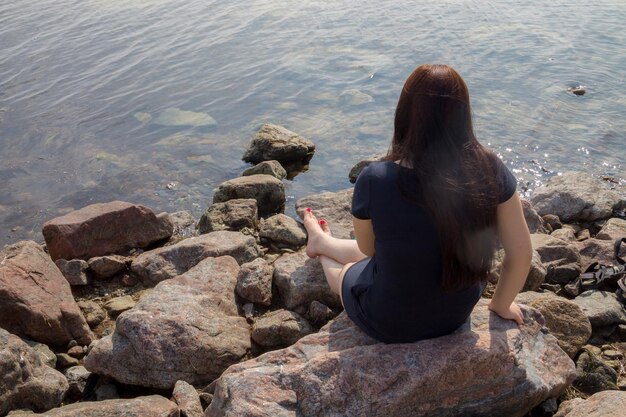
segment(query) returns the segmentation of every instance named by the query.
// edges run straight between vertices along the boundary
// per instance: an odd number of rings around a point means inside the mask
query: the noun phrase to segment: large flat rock
[[[64,347],[72,339],[83,345],[87,345],[95,338],[73,297],[69,283],[54,263],[38,244],[32,241],[22,241],[4,248],[0,253],[0,326],[21,337],[51,345]]]
[[[541,316],[536,310],[525,307],[525,324],[519,328],[513,321],[503,320],[487,309],[488,300],[481,300],[472,313],[471,320],[451,335],[405,344],[385,344],[377,342],[360,331],[343,313],[315,334],[306,336],[290,347],[268,353],[231,367],[213,384],[214,398],[204,417],[356,416],[380,417],[399,416],[445,416],[476,415],[512,417],[521,416],[545,399],[558,396],[572,381],[576,375],[573,361],[560,349],[553,335],[542,333]]]
[[[253,237],[238,232],[228,231],[217,231],[203,235],[186,239],[174,245],[159,248],[143,253],[132,262],[131,270],[146,285],[153,285],[164,280],[172,278],[185,272],[207,257],[232,256],[240,264],[251,261],[260,255],[260,250]]]
[[[135,307],[124,312],[117,318],[115,332],[96,342],[85,360],[85,367],[95,373],[108,376],[127,384],[166,389],[172,389],[179,379],[194,385],[206,384],[216,378],[229,366],[241,360],[251,348],[250,327],[244,318],[238,316],[235,300],[235,289],[239,267],[234,258],[226,256],[217,258],[207,258],[183,275],[161,282],[148,294],[142,297]]]
[[[150,395],[152,396],[139,397],[131,399],[119,399],[89,402],[84,402],[76,403],[57,408],[41,414],[25,414],[19,416],[29,417],[33,416],[48,417],[180,417],[179,409],[176,404],[159,395]]]
[[[35,410],[46,410],[59,405],[69,387],[68,382],[62,374],[43,363],[38,353],[18,337],[0,328],[0,416],[13,409],[28,408]]]
[[[173,232],[173,225],[166,217],[158,218],[152,210],[144,206],[121,201],[93,204],[51,220],[45,223],[42,231],[52,259],[65,259],[69,260],[79,258],[87,260],[92,257],[117,253],[133,248],[144,248],[158,241],[169,238]]]

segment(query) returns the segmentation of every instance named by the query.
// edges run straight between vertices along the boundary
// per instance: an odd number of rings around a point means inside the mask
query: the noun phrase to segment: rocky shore
[[[494,266],[486,291],[466,324],[450,335],[409,344],[381,344],[359,331],[342,311],[340,300],[329,289],[318,261],[305,256],[306,232],[298,221],[283,214],[286,203],[284,181],[295,167],[306,165],[315,151],[314,143],[278,125],[264,125],[245,152],[244,160],[258,164],[219,186],[201,220],[186,212],[156,214],[145,206],[119,201],[91,205],[50,220],[42,228],[45,243],[21,241],[0,250],[0,416],[180,416],[195,417],[240,416],[525,416],[532,417],[621,416],[626,406],[626,301],[615,280],[608,279],[596,288],[584,291],[569,284],[592,262],[614,264],[613,241],[626,236],[626,193],[585,173],[571,172],[552,178],[523,203],[535,253],[524,291],[516,298],[524,310],[524,326],[500,318],[486,307],[499,276],[499,263]],[[336,237],[350,237],[352,189],[303,197],[294,204],[299,216],[307,206],[328,220]],[[353,179],[374,158],[357,164],[349,173]]]

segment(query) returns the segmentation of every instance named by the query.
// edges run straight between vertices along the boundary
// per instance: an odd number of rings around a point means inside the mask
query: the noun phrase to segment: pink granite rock
[[[229,366],[241,360],[251,348],[250,327],[244,318],[239,316],[235,299],[235,289],[239,267],[236,261],[230,256],[207,258],[183,275],[161,282],[148,294],[143,296],[133,308],[124,312],[117,318],[115,332],[97,341],[85,359],[85,367],[95,373],[109,376],[123,383],[165,389],[172,389],[179,379],[195,385],[205,384],[216,378]]]
[[[117,253],[132,248],[144,248],[156,242],[171,237],[174,227],[167,217],[159,218],[147,207],[120,201],[113,202],[93,204],[51,220],[45,223],[42,231],[50,254],[53,260],[62,258],[68,260],[78,258],[87,260],[92,257]]]
[[[599,392],[589,397],[585,400],[581,398],[577,398],[561,403],[557,412],[553,417],[623,417],[626,413],[626,392],[613,390]]]
[[[535,310],[525,306],[525,324],[519,328],[513,321],[502,319],[487,309],[488,300],[480,300],[472,314],[471,320],[451,335],[405,344],[385,344],[377,342],[356,328],[344,313],[321,329],[319,333],[306,336],[288,348],[264,354],[256,358],[230,367],[209,389],[214,388],[214,398],[204,417],[317,416],[424,416],[481,415],[509,417],[521,416],[546,399],[558,396],[575,378],[574,362],[559,348],[555,337],[542,331],[541,315]]]
[[[154,285],[159,282],[182,274],[207,257],[231,256],[241,264],[251,261],[260,255],[260,250],[253,237],[232,231],[216,231],[196,237],[186,239],[174,245],[159,248],[143,253],[132,262],[131,271],[141,280],[144,285]]]
[[[0,326],[17,335],[53,346],[64,346],[73,339],[84,345],[88,345],[94,338],[85,319],[73,298],[69,283],[49,257],[37,243],[30,241],[22,241],[4,248],[0,253]]]
[[[69,387],[67,380],[62,374],[43,363],[38,353],[18,337],[9,333],[5,329],[0,329],[0,415],[5,415],[10,409],[29,408],[36,410],[45,410],[59,405]]]
[[[139,397],[131,399],[118,399],[75,403],[51,410],[42,414],[25,414],[19,416],[28,417],[33,417],[37,416],[46,417],[179,417],[180,413],[176,404],[159,395],[150,395],[152,396]]]

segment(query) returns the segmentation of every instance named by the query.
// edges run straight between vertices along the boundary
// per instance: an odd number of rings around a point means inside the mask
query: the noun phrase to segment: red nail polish
[[[311,212],[311,208],[307,208],[307,210],[306,208],[307,212],[311,213],[309,212]]]
[[[326,223],[327,222],[323,219],[319,221],[320,226],[321,225],[325,225]]]

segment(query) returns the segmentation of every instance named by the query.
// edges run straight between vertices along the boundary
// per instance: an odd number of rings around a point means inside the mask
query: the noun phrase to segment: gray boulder
[[[274,417],[293,416],[297,408],[299,416],[426,416],[476,415],[512,417],[521,416],[546,399],[560,395],[576,376],[573,361],[558,347],[555,337],[542,333],[541,316],[533,309],[525,308],[525,324],[519,327],[512,321],[502,319],[487,309],[488,300],[480,300],[466,324],[452,334],[413,343],[393,344],[378,343],[359,330],[344,313],[316,333],[304,337],[288,348],[271,352],[231,367],[208,388],[214,388],[214,397],[204,417],[236,416],[241,417],[270,416]]]
[[[339,296],[333,293],[328,284],[318,259],[309,259],[303,249],[298,252],[283,254],[274,262],[274,282],[284,303],[286,308],[293,309],[299,306],[308,306],[311,302],[315,300],[332,307],[341,307],[341,302]]]
[[[259,236],[272,242],[280,246],[298,248],[306,244],[307,236],[303,227],[301,226],[292,218],[283,214],[278,214],[262,220],[261,221],[259,227]]]
[[[588,318],[594,330],[601,327],[612,325],[626,324],[626,312],[623,304],[618,299],[615,293],[604,291],[587,290],[573,300],[582,310]]]
[[[95,375],[94,375],[82,366],[74,366],[65,370],[65,375],[69,384],[69,389],[67,393],[68,399],[82,399],[91,387],[95,379]]]
[[[184,274],[161,282],[148,294],[143,296],[134,308],[123,313],[117,318],[115,332],[96,342],[85,359],[85,367],[95,373],[112,377],[121,383],[171,390],[180,379],[195,385],[205,384],[216,378],[229,366],[241,360],[248,352],[251,346],[249,326],[244,318],[239,317],[235,300],[235,289],[239,267],[234,258],[225,256],[217,258],[206,258]]]
[[[153,285],[164,280],[172,278],[187,271],[205,258],[229,255],[236,259],[240,263],[248,262],[260,256],[260,251],[253,237],[238,232],[224,231],[218,231],[186,239],[174,245],[155,249],[139,255],[132,263],[131,270],[141,280],[144,285]]]
[[[215,203],[208,207],[202,216],[198,224],[199,233],[208,233],[223,230],[238,231],[245,229],[256,230],[258,223],[258,213],[256,199],[235,199],[220,203]]]
[[[540,215],[551,214],[557,215],[563,222],[577,221],[582,222],[589,222],[611,217],[613,210],[624,206],[626,202],[625,196],[609,188],[606,183],[588,174],[581,172],[566,172],[561,175],[550,178],[546,183],[535,190],[531,198],[531,202]]]
[[[242,176],[246,176],[259,174],[270,175],[280,180],[281,180],[287,177],[287,172],[278,161],[274,160],[265,161],[258,163],[258,164],[243,171]]]
[[[256,199],[258,210],[261,216],[265,216],[283,211],[286,199],[283,182],[275,177],[268,175],[257,174],[248,176],[240,177],[226,181],[214,190],[213,203],[217,203],[224,202],[235,199]]]
[[[315,149],[315,145],[309,140],[281,126],[269,124],[264,124],[248,146],[242,158],[246,162],[258,163],[262,161],[275,160],[282,162],[292,162],[301,161],[308,162],[313,156]]]
[[[38,353],[18,337],[0,328],[0,415],[4,415],[12,409],[27,408],[39,411],[49,409],[59,405],[69,387],[66,379],[62,374],[43,363]]]

